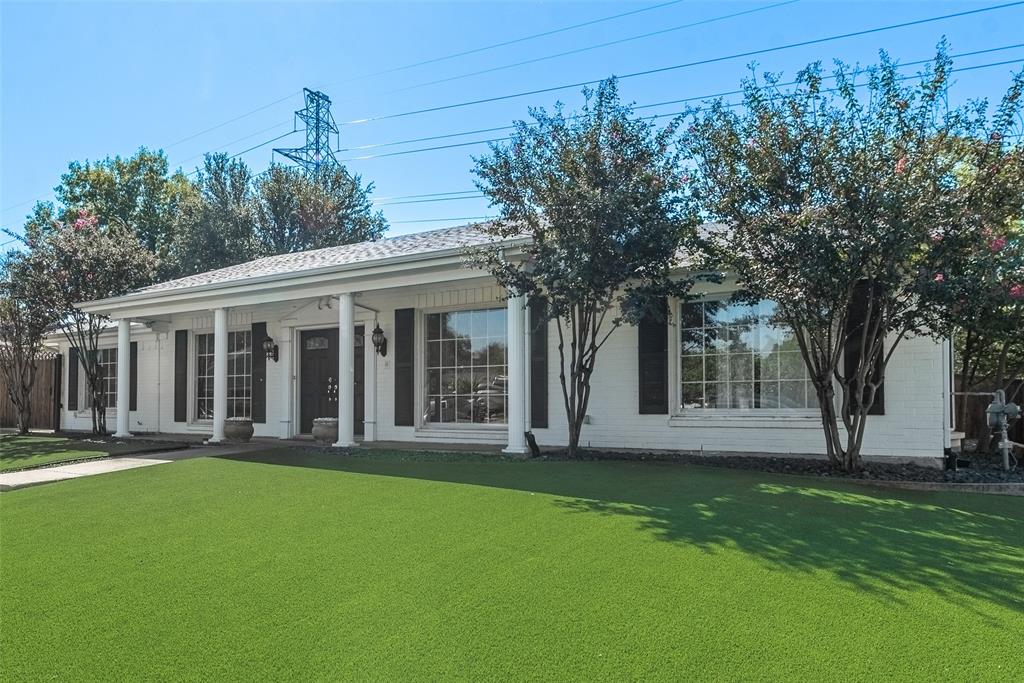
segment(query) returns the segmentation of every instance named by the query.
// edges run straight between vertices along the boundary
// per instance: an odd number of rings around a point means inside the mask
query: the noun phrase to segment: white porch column
[[[118,325],[117,369],[116,426],[115,437],[120,438],[130,437],[129,425],[130,387],[130,319],[119,319]]]
[[[281,389],[280,396],[280,427],[279,438],[287,439],[292,437],[292,418],[295,395],[295,385],[293,375],[293,352],[292,343],[294,331],[292,327],[281,325],[279,333],[279,356]]]
[[[377,354],[372,341],[372,335],[373,327],[379,322],[375,319],[372,325],[368,322],[364,327],[364,423],[363,440],[367,442],[376,440],[376,395],[377,383],[376,370]]]
[[[210,443],[221,443],[224,439],[224,432],[227,409],[227,376],[228,350],[227,309],[218,307],[214,312],[214,403],[213,432]]]
[[[355,445],[354,436],[354,335],[355,331],[354,298],[351,293],[339,294],[339,366],[338,389],[338,440],[333,446],[338,447],[350,447]]]
[[[527,452],[525,436],[526,427],[525,414],[525,381],[526,355],[524,327],[525,296],[509,296],[507,307],[508,406],[507,411],[508,433],[508,446],[502,451],[511,454],[523,454]]]
[[[523,316],[524,324],[524,396],[523,400],[524,406],[524,432],[532,431],[531,386],[532,348],[532,335],[530,311],[528,307],[524,307],[524,312]]]

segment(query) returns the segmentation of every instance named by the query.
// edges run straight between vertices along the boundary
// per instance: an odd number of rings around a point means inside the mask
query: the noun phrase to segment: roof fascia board
[[[486,277],[486,273],[473,269],[463,268],[459,270],[442,269],[436,270],[421,269],[415,273],[384,274],[371,278],[351,278],[341,281],[336,277],[322,281],[254,291],[252,287],[230,291],[213,291],[201,296],[154,301],[142,301],[114,302],[101,312],[121,318],[148,318],[210,310],[216,308],[236,308],[331,296],[346,292],[366,292],[416,286],[433,285]]]

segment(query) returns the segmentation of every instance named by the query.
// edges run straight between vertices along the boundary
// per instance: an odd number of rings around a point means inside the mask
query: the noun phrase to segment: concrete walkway
[[[194,447],[173,451],[114,457],[100,458],[67,464],[44,467],[0,474],[0,491],[7,491],[29,486],[150,466],[199,457],[230,455],[259,449],[261,446],[254,444],[230,444],[232,445]]]

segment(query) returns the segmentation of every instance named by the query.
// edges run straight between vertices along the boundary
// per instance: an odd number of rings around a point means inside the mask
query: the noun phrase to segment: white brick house
[[[531,430],[541,445],[565,445],[567,434],[558,374],[559,360],[554,322],[539,326],[521,297],[508,298],[487,274],[464,266],[463,249],[486,239],[474,226],[467,226],[269,258],[155,285],[121,297],[82,304],[84,310],[107,314],[118,323],[100,342],[108,374],[108,420],[117,433],[196,433],[220,441],[227,417],[251,417],[257,437],[302,438],[316,417],[339,417],[339,446],[368,440],[502,444],[509,453],[526,452],[524,433]],[[669,323],[617,329],[599,355],[583,445],[597,447],[792,454],[823,454],[824,442],[813,398],[787,332],[763,323],[771,304],[748,310],[726,304],[728,284],[705,288],[700,303],[669,302]],[[904,342],[893,357],[885,378],[883,413],[870,417],[864,449],[865,456],[935,461],[950,444],[950,345],[917,337]],[[76,350],[57,340],[66,358],[62,418],[63,429],[89,429],[90,417]],[[378,326],[387,342],[386,354],[376,352],[371,335]],[[505,244],[510,258],[516,258],[517,242]],[[262,348],[276,345],[276,359]]]

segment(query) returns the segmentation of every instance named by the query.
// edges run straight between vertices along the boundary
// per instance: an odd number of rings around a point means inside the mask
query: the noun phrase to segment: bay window
[[[793,333],[788,327],[771,322],[777,304],[768,300],[754,305],[735,303],[728,301],[701,301],[682,304],[680,319],[680,403],[683,411],[710,409],[743,410],[805,410],[816,406],[815,394]]]
[[[507,407],[506,311],[502,308],[431,313],[425,314],[425,358],[424,423],[505,424]]]

